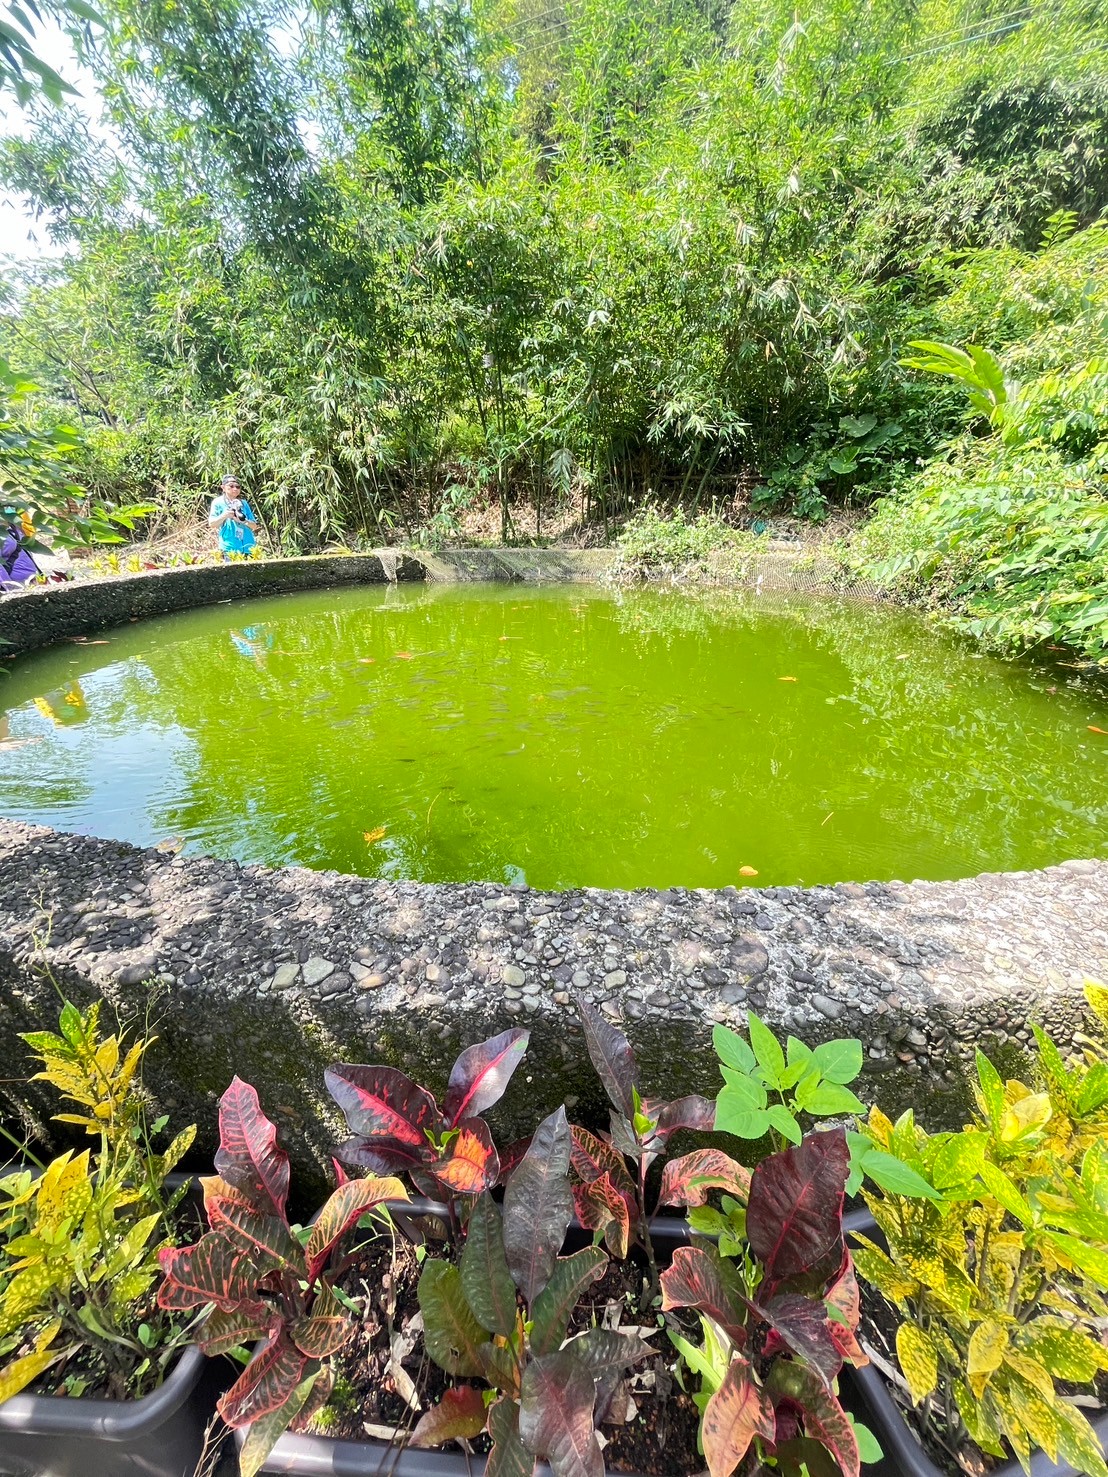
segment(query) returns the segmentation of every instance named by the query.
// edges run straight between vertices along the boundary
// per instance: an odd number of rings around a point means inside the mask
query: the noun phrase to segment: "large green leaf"
[[[424,1320],[424,1341],[428,1354],[450,1375],[476,1377],[483,1373],[478,1347],[489,1340],[489,1333],[480,1325],[466,1299],[458,1267],[443,1261],[429,1259],[424,1264],[418,1288],[418,1301]]]
[[[507,1336],[513,1333],[517,1318],[516,1289],[506,1261],[501,1212],[487,1191],[474,1200],[467,1225],[466,1242],[459,1263],[462,1287],[468,1304],[482,1326],[490,1332]]]

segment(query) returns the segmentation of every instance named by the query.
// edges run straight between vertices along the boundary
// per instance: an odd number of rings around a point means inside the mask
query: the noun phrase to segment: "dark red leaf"
[[[730,1477],[745,1456],[755,1438],[759,1436],[768,1441],[773,1439],[775,1428],[772,1406],[753,1381],[751,1367],[745,1360],[737,1359],[731,1363],[718,1390],[712,1395],[705,1408],[701,1430],[704,1454],[711,1477]]]
[[[487,1125],[481,1118],[470,1118],[459,1124],[448,1146],[446,1154],[430,1162],[426,1168],[452,1195],[476,1195],[495,1186],[499,1177],[499,1159]]]
[[[416,1425],[409,1439],[409,1445],[416,1448],[425,1448],[441,1445],[451,1440],[476,1438],[485,1429],[487,1414],[482,1393],[476,1386],[466,1385],[449,1388],[444,1392],[439,1403],[424,1414]]]
[[[670,1266],[661,1275],[662,1307],[665,1311],[688,1306],[709,1317],[741,1347],[746,1341],[745,1321],[737,1288],[717,1254],[698,1247],[682,1247],[675,1252]]]
[[[634,1117],[633,1091],[638,1078],[633,1051],[626,1037],[583,1000],[579,998],[577,1002],[583,1025],[588,1053],[612,1103],[628,1120]]]
[[[245,1196],[260,1210],[285,1219],[289,1177],[289,1161],[285,1152],[278,1147],[276,1126],[263,1114],[255,1088],[235,1076],[220,1100],[219,1116],[220,1144],[214,1162],[217,1173],[226,1183]]]
[[[519,1433],[524,1445],[535,1455],[547,1459],[557,1477],[604,1477],[604,1463],[594,1427],[595,1386],[592,1375],[576,1361],[567,1349],[529,1362],[524,1372],[521,1391]]]
[[[256,1356],[233,1386],[218,1402],[217,1409],[227,1425],[236,1428],[248,1425],[269,1412],[278,1409],[290,1398],[302,1379],[307,1359],[293,1344],[284,1332],[279,1331],[271,1343]]]
[[[284,1220],[272,1215],[267,1215],[240,1201],[213,1196],[206,1206],[212,1230],[224,1235],[232,1244],[241,1246],[252,1253],[263,1252],[266,1258],[259,1257],[258,1274],[262,1276],[267,1269],[288,1264],[303,1271],[303,1255],[301,1249]],[[268,1258],[268,1267],[261,1263]]]
[[[335,1151],[337,1155],[346,1165],[380,1175],[388,1175],[400,1172],[411,1172],[429,1160],[434,1153],[426,1139],[418,1146],[382,1138],[366,1139],[358,1137],[352,1137],[337,1145]]]
[[[706,1203],[709,1189],[716,1188],[723,1189],[742,1203],[746,1203],[750,1184],[750,1171],[737,1163],[719,1149],[708,1148],[698,1150],[666,1163],[663,1169],[658,1205],[698,1207]]]
[[[798,1294],[786,1293],[773,1298],[768,1303],[752,1305],[760,1316],[780,1338],[786,1347],[815,1371],[829,1388],[842,1367],[842,1358],[832,1336],[831,1327],[822,1301]],[[763,1352],[773,1353],[772,1346]]]
[[[214,1356],[225,1353],[242,1344],[250,1344],[269,1334],[273,1322],[280,1317],[270,1306],[259,1300],[241,1302],[229,1311],[214,1308],[199,1330],[196,1341],[206,1355]]]
[[[560,1107],[538,1127],[528,1151],[507,1184],[504,1199],[504,1242],[508,1264],[515,1282],[529,1306],[545,1286],[550,1277],[572,1215],[573,1205],[568,1179],[571,1138],[564,1107]]]
[[[471,1046],[460,1054],[452,1069],[443,1106],[443,1115],[447,1126],[453,1126],[463,1119],[479,1116],[498,1102],[527,1048],[530,1032],[523,1029],[510,1029],[489,1040]]]
[[[219,1232],[208,1232],[194,1246],[180,1248],[163,1248],[158,1255],[165,1278],[158,1292],[158,1304],[165,1309],[185,1310],[213,1303],[228,1312],[241,1302],[254,1299],[257,1280],[255,1250],[231,1242]]]
[[[651,1139],[664,1146],[675,1132],[682,1130],[709,1132],[714,1129],[716,1108],[713,1101],[698,1095],[692,1095],[670,1102],[644,1102],[643,1112],[657,1123]]]
[[[828,1449],[837,1460],[843,1477],[859,1477],[860,1463],[856,1439],[850,1422],[835,1396],[828,1391],[815,1373],[794,1361],[779,1361],[767,1378],[766,1391],[779,1407],[778,1437],[786,1439],[780,1416],[798,1410],[805,1435],[818,1441]],[[795,1428],[787,1434],[795,1435]]]
[[[373,1141],[380,1140],[422,1151],[428,1130],[438,1130],[439,1114],[433,1097],[401,1071],[384,1066],[339,1063],[328,1068],[324,1075],[329,1092],[343,1112],[353,1133]]]
[[[525,1155],[531,1143],[531,1135],[514,1141],[499,1150],[500,1171],[499,1176],[499,1184],[503,1186]]]
[[[842,1211],[849,1156],[843,1129],[810,1133],[801,1144],[772,1155],[760,1162],[753,1172],[747,1208],[746,1232],[752,1251],[764,1265],[766,1284],[776,1284],[788,1278],[817,1272],[830,1277],[841,1264],[843,1252]]]

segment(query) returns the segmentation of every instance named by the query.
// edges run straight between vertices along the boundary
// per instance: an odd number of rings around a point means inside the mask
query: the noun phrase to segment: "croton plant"
[[[228,1427],[251,1428],[239,1458],[243,1477],[253,1477],[284,1430],[298,1417],[305,1420],[327,1400],[332,1386],[329,1358],[345,1344],[355,1329],[350,1313],[332,1290],[340,1267],[339,1243],[362,1216],[387,1202],[409,1199],[399,1178],[370,1176],[343,1181],[326,1202],[308,1233],[298,1236],[288,1218],[289,1158],[278,1144],[276,1127],[262,1111],[255,1088],[235,1077],[219,1103],[220,1147],[215,1159],[216,1176],[203,1178],[204,1206],[210,1229],[195,1245],[159,1252],[164,1278],[157,1299],[164,1309],[212,1308],[197,1341],[210,1356],[262,1341],[262,1346],[217,1406]]]

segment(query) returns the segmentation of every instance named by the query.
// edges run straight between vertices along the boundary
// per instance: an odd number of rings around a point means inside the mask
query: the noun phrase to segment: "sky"
[[[92,75],[77,61],[71,40],[54,21],[49,19],[37,28],[33,47],[34,53],[50,65],[71,85],[78,89],[79,96],[69,99],[95,125],[99,118],[99,104]],[[0,258],[34,259],[46,255],[58,255],[60,248],[49,240],[44,226],[24,210],[21,198],[0,188]],[[0,137],[16,136],[29,131],[28,118],[10,94],[4,93],[0,98]]]

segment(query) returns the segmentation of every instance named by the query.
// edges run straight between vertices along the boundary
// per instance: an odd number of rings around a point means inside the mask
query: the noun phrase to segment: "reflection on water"
[[[738,885],[756,872],[758,885],[874,878],[950,877],[1108,853],[1108,743],[1105,705],[1026,669],[995,662],[903,613],[838,602],[766,601],[737,593],[394,586],[302,595],[187,613],[110,632],[103,644],[55,648],[18,661],[0,689],[0,812],[146,845],[179,835],[191,851],[421,880],[524,879],[536,886]]]

